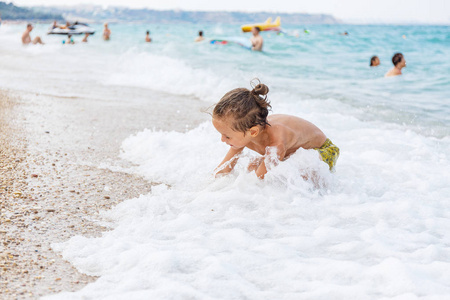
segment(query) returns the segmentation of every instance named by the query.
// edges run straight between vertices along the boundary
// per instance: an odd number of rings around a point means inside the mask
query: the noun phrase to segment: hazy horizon
[[[324,0],[317,2],[286,0],[278,0],[276,6],[272,3],[262,3],[255,0],[249,0],[245,2],[237,0],[230,0],[226,3],[205,3],[201,0],[193,0],[184,2],[179,0],[157,1],[128,0],[125,6],[121,0],[73,0],[69,5],[61,4],[59,0],[17,0],[8,1],[20,6],[65,6],[88,5],[99,5],[105,8],[110,7],[144,8],[159,10],[213,11],[231,11],[254,12],[329,14],[345,23],[381,23],[406,24],[410,23],[431,24],[450,24],[450,1],[440,0],[376,0],[361,1],[355,0]]]

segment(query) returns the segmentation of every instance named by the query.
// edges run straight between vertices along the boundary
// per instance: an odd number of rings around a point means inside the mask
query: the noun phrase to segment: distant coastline
[[[273,18],[280,16],[283,24],[296,25],[329,24],[360,25],[386,25],[409,26],[413,25],[434,26],[449,26],[450,22],[423,22],[411,20],[407,21],[394,22],[387,20],[377,20],[351,19],[341,20],[329,14],[292,13],[280,12],[250,12],[228,11],[195,11],[173,10],[135,9],[111,6],[104,8],[98,5],[89,5],[89,4],[70,6],[44,6],[22,7],[16,6],[12,3],[7,3],[0,1],[0,21],[4,21],[4,23],[20,23],[27,22],[46,23],[54,20],[61,21],[65,20],[70,21],[76,21],[92,23],[102,23],[106,21],[112,23],[148,23],[171,24],[234,24],[257,23],[265,21],[269,17]]]
[[[48,11],[39,11],[31,8],[19,7],[11,3],[0,2],[0,20],[5,21],[29,21],[33,20],[34,21],[38,20],[42,21],[57,20],[62,20],[64,19],[62,15],[50,10]]]
[[[32,21],[61,20],[91,22],[91,23],[108,21],[109,22],[142,22],[168,24],[180,23],[193,24],[197,23],[208,24],[218,23],[227,24],[237,24],[259,22],[263,22],[269,17],[275,18],[280,15],[282,23],[295,25],[308,24],[339,24],[343,23],[334,16],[327,14],[289,13],[267,12],[238,12],[216,11],[193,11],[171,10],[134,9],[123,7],[105,7],[94,5],[60,6],[40,6],[24,8],[0,2],[0,11],[3,20],[12,20],[16,21],[25,20]]]

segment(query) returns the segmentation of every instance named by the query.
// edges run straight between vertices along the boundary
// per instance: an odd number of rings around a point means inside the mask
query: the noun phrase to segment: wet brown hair
[[[267,93],[269,92],[269,88],[265,85],[259,82],[251,91],[245,88],[237,88],[232,90],[225,94],[215,106],[213,112],[213,116],[221,119],[231,117],[232,119],[232,123],[231,128],[236,131],[241,132],[245,132],[254,126],[260,125],[264,128],[266,125],[270,125],[267,120],[268,113],[271,108],[270,102],[267,99]]]
[[[395,66],[402,61],[403,55],[402,53],[395,53],[393,57],[392,58],[392,62],[394,65]]]

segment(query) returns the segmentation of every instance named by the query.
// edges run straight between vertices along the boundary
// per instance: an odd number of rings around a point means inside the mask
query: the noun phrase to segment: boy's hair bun
[[[269,90],[269,89],[265,84],[259,83],[253,88],[252,92],[257,95],[260,96],[258,95],[264,96],[268,94]]]
[[[230,91],[224,95],[214,108],[213,115],[215,117],[221,118],[230,117],[232,118],[232,124],[231,126],[233,130],[245,133],[248,129],[258,125],[264,127],[269,124],[267,119],[269,111],[271,107],[270,103],[267,98],[267,93],[270,91],[268,87],[255,78],[251,82],[252,90],[244,88],[237,88]]]
[[[251,92],[252,96],[253,95],[256,102],[261,108],[266,109],[270,109],[270,103],[267,99],[267,95],[269,91],[269,89],[266,85],[261,83],[258,78],[256,78],[251,81],[251,85],[253,88]]]

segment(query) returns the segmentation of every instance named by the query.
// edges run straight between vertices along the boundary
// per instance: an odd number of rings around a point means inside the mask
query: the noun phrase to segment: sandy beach
[[[101,235],[107,228],[98,225],[98,212],[109,208],[126,199],[151,192],[152,183],[129,173],[99,168],[100,164],[113,166],[117,169],[131,167],[118,158],[121,141],[127,136],[142,129],[142,126],[153,127],[184,127],[183,120],[156,123],[155,119],[159,112],[154,110],[152,114],[141,105],[142,110],[127,104],[114,104],[88,99],[58,98],[44,95],[26,94],[9,91],[0,91],[1,172],[0,261],[2,299],[34,299],[57,292],[78,290],[97,277],[83,275],[50,248],[51,243],[64,241],[75,235],[92,237]],[[197,110],[200,119],[204,116]],[[132,117],[135,122],[126,122]]]

